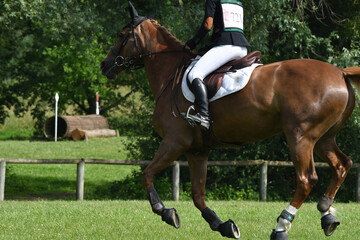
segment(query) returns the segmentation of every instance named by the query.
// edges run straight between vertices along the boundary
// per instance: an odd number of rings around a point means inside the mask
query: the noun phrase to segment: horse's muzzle
[[[105,76],[109,79],[115,79],[117,76],[115,69],[116,69],[116,65],[112,64],[110,64],[110,60],[109,62],[106,58],[99,66],[102,73]]]

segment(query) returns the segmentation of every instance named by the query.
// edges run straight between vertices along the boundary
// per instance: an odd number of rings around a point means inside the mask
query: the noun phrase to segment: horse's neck
[[[160,92],[162,92],[168,82],[174,75],[178,67],[180,67],[183,54],[182,49],[183,47],[175,38],[160,30],[160,26],[154,27],[150,29],[144,35],[144,39],[146,44],[145,51],[154,53],[158,52],[167,51],[180,51],[178,52],[172,52],[156,54],[152,55],[151,59],[145,59],[145,67],[150,86],[153,93],[155,97],[159,96]],[[156,31],[155,35],[153,31]]]

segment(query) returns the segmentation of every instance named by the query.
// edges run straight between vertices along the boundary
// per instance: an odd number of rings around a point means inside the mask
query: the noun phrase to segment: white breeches
[[[238,46],[228,45],[221,45],[212,48],[203,56],[201,58],[195,65],[189,74],[189,79],[192,84],[193,79],[198,78],[202,80],[209,74],[223,65],[228,62],[232,60],[238,59],[247,55],[247,48]]]

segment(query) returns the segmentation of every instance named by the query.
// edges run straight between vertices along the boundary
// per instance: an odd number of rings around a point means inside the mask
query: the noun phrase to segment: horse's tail
[[[344,76],[347,78],[349,78],[356,88],[360,91],[360,67],[348,67],[343,69]]]

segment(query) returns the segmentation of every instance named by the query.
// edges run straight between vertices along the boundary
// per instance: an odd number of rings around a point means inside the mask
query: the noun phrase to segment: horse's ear
[[[134,20],[138,17],[138,13],[137,11],[131,2],[129,0],[128,4],[129,2],[129,9],[130,15],[133,21]]]
[[[149,19],[155,19],[157,13],[156,12],[156,11],[152,13],[148,16],[146,17]]]

